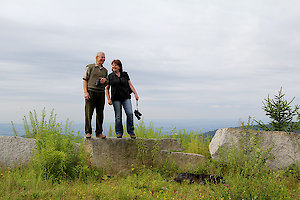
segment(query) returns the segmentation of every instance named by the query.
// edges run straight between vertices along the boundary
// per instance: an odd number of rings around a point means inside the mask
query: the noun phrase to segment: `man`
[[[96,107],[96,129],[95,131],[96,137],[104,139],[107,136],[103,135],[103,126],[102,128],[103,120],[103,113],[105,101],[105,86],[107,83],[107,79],[108,73],[107,69],[102,66],[105,61],[105,54],[102,52],[98,52],[96,55],[96,63],[87,65],[86,68],[85,73],[83,77],[83,85],[85,100],[85,128],[86,138],[91,138],[92,134],[92,130],[91,123],[93,112]]]

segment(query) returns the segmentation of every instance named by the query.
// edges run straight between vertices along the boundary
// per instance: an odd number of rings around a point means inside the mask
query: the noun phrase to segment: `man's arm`
[[[83,78],[83,82],[84,96],[86,100],[87,98],[87,101],[90,97],[89,92],[88,94],[88,89],[87,84],[88,86],[87,80],[89,79],[90,71],[89,67],[88,66],[90,65],[87,65],[85,69],[85,72]]]
[[[84,95],[85,99],[89,100],[90,96],[87,89],[87,81],[83,79],[83,83]]]

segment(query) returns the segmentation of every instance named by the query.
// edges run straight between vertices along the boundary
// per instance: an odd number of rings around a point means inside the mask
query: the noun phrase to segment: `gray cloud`
[[[2,1],[0,7],[0,23],[1,27],[0,38],[0,90],[3,95],[0,101],[0,112],[5,114],[0,116],[0,122],[17,121],[32,108],[54,107],[60,116],[76,121],[83,121],[83,104],[82,77],[86,64],[94,62],[96,51],[106,52],[106,67],[111,70],[110,61],[119,57],[122,61],[141,97],[140,105],[146,119],[193,119],[202,120],[207,119],[246,120],[249,115],[253,115],[260,119],[265,117],[261,107],[262,100],[269,94],[274,95],[282,86],[288,97],[296,96],[295,104],[299,102],[299,74],[300,28],[298,24],[300,17],[300,3],[294,0],[282,1],[198,1],[194,0],[182,1],[163,0],[145,1],[132,0],[128,1],[55,1],[27,1]],[[106,106],[106,120],[113,120],[113,113],[111,107]],[[12,113],[8,108],[13,109]]]

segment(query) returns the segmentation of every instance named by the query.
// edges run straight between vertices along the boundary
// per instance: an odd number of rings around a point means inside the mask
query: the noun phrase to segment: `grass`
[[[190,184],[186,183],[180,184],[169,180],[173,177],[167,177],[163,174],[159,173],[152,169],[142,168],[144,169],[134,169],[132,173],[126,177],[98,178],[91,176],[83,182],[81,179],[67,180],[63,179],[56,182],[37,176],[35,172],[27,168],[19,169],[6,169],[1,171],[1,184],[0,195],[1,199],[297,199],[299,193],[296,186],[290,189],[286,186],[290,181],[280,178],[278,174],[273,175],[278,178],[275,185],[272,178],[264,180],[258,179],[244,179],[240,180],[241,176],[225,176],[226,184],[210,185]]]
[[[208,148],[211,138],[206,138],[200,133],[182,130],[173,130],[171,135],[162,135],[160,129],[154,129],[152,124],[147,128],[143,122],[136,125],[136,135],[141,138],[158,138],[169,137],[178,139],[186,150],[186,152],[197,153],[207,156],[207,161],[203,166],[199,166],[193,173],[206,173],[224,176],[225,184],[189,184],[185,182],[180,184],[171,180],[180,172],[171,164],[167,164],[160,168],[142,166],[138,169],[133,166],[130,174],[122,177],[108,177],[101,171],[91,168],[87,163],[88,155],[80,148],[76,151],[70,151],[77,142],[81,143],[80,137],[68,129],[69,124],[62,128],[62,123],[57,123],[53,111],[47,120],[44,111],[40,120],[37,116],[35,111],[29,114],[29,121],[24,117],[24,123],[28,130],[26,136],[38,139],[37,156],[30,162],[29,166],[11,169],[0,167],[0,199],[299,199],[299,165],[293,165],[288,169],[275,172],[267,167],[265,161],[269,155],[268,150],[259,150],[255,144],[259,144],[259,139],[254,137],[246,126],[247,134],[241,144],[245,148],[224,149],[220,161],[215,161],[211,159]],[[115,134],[111,129],[111,135]]]

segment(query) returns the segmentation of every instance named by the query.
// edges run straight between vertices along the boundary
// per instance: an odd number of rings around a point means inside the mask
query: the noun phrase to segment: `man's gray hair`
[[[97,52],[96,57],[97,57],[103,54],[104,55],[106,54],[103,52]]]

